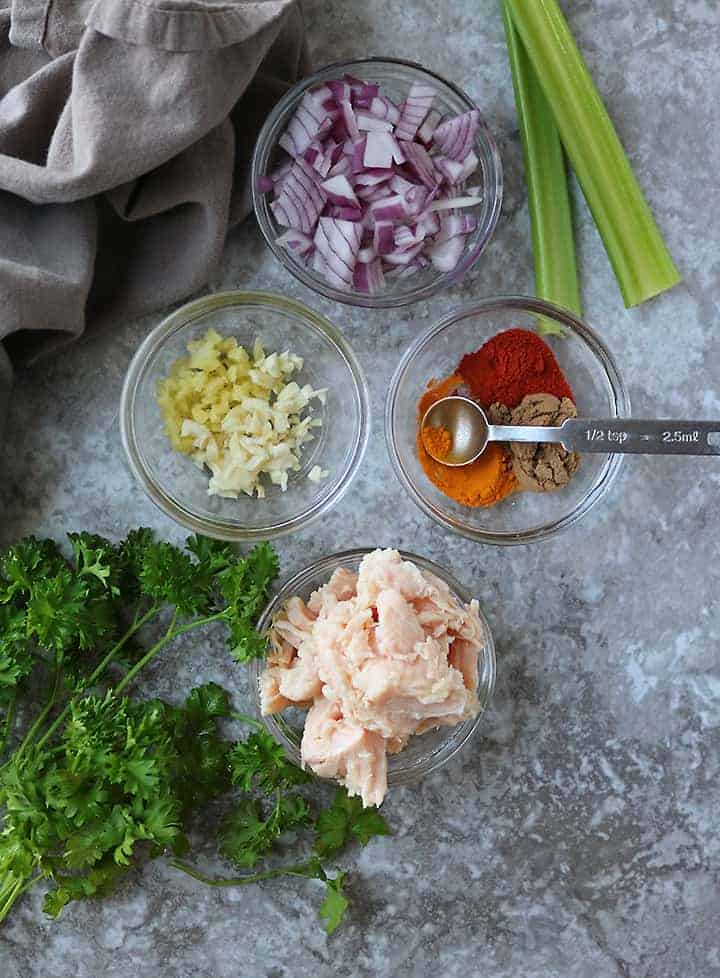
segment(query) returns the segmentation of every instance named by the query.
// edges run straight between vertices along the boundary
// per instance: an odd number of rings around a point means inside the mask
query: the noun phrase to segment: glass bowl
[[[425,475],[416,453],[417,405],[429,382],[452,374],[463,355],[473,352],[498,332],[513,327],[535,329],[539,316],[552,321],[564,329],[564,338],[546,337],[575,394],[579,416],[602,418],[629,417],[630,401],[614,360],[597,335],[571,313],[538,299],[519,297],[489,298],[455,310],[418,336],[403,356],[390,383],[385,410],[386,441],[394,471],[411,499],[435,521],[474,541],[499,545],[522,544],[542,540],[576,523],[605,495],[620,469],[622,455],[584,455],[580,468],[566,488],[550,493],[517,492],[494,506],[474,508],[456,503],[435,487]]]
[[[152,501],[170,517],[195,532],[234,542],[266,539],[297,530],[323,515],[342,498],[356,475],[366,447],[369,433],[369,400],[367,384],[358,361],[342,335],[322,317],[299,302],[269,293],[236,291],[208,295],[176,310],[149,334],[132,359],[123,385],[120,413],[121,438],[131,470]],[[207,495],[209,473],[200,470],[189,457],[174,451],[164,433],[162,417],[155,397],[158,381],[166,377],[173,362],[186,354],[186,344],[212,327],[225,335],[231,335],[248,348],[258,336],[268,352],[288,350],[304,358],[304,366],[294,379],[328,391],[325,405],[314,402],[313,414],[324,421],[314,440],[303,446],[300,471],[290,473],[286,492],[264,480],[267,496],[263,499],[242,495],[238,500]],[[306,477],[315,464],[328,471],[327,478],[316,484]]]
[[[278,143],[300,101],[308,89],[347,73],[366,81],[379,83],[382,93],[401,101],[414,81],[428,84],[436,89],[435,107],[445,115],[455,115],[477,108],[474,102],[455,85],[415,63],[393,59],[372,58],[329,65],[295,86],[278,103],[267,119],[259,135],[252,160],[251,183],[255,213],[262,232],[273,254],[295,277],[312,290],[338,302],[373,308],[399,307],[427,298],[456,283],[477,260],[491,239],[500,214],[503,190],[502,166],[496,142],[482,116],[474,147],[480,165],[468,182],[480,184],[483,189],[477,205],[471,212],[477,217],[478,227],[468,237],[464,254],[454,271],[441,274],[431,266],[408,278],[389,278],[384,289],[375,295],[336,289],[301,259],[277,244],[277,238],[285,229],[277,223],[270,209],[270,196],[259,189],[259,179],[269,173],[279,159],[288,157]]]
[[[467,744],[477,731],[494,691],[496,672],[495,646],[489,625],[480,610],[480,618],[484,633],[484,645],[480,653],[478,694],[480,710],[477,716],[455,727],[441,727],[410,738],[407,746],[400,753],[388,756],[388,787],[416,782],[448,762]],[[356,572],[362,559],[373,548],[361,548],[330,555],[315,562],[289,579],[266,607],[256,627],[262,634],[268,630],[275,616],[291,596],[298,595],[307,600],[312,592],[327,582],[334,571],[340,566]],[[300,765],[300,743],[304,721],[304,710],[288,709],[282,713],[261,718],[268,732],[281,744],[294,762]],[[446,571],[431,561],[411,553],[401,552],[401,556],[446,582],[458,599],[468,604],[473,596]],[[260,711],[258,682],[264,665],[261,659],[250,663],[250,682],[255,692],[258,715]]]

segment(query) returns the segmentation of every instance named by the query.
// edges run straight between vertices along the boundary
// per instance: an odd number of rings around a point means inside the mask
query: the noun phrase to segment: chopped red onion
[[[311,234],[325,204],[325,194],[316,182],[314,172],[304,159],[299,157],[283,181],[281,192],[275,201],[270,206],[279,224]]]
[[[432,142],[433,136],[441,118],[440,112],[434,109],[431,109],[425,120],[419,128],[417,133],[417,137],[421,142],[427,146]]]
[[[399,190],[399,188],[395,188],[392,181],[396,179],[389,170],[383,169],[369,169],[355,175],[355,187],[365,187],[376,186],[390,180],[390,188]],[[412,185],[408,184],[407,190]]]
[[[423,146],[415,143],[409,142],[404,144],[404,148],[407,162],[407,166],[412,173],[427,187],[431,189],[439,182],[434,167],[434,160]]]
[[[369,204],[369,212],[375,222],[382,221],[386,221],[397,222],[405,220],[409,215],[408,203],[403,196],[398,194],[387,197],[374,201]]]
[[[347,175],[351,173],[352,169],[350,161],[347,156],[343,156],[332,166],[328,172],[328,177],[332,178],[339,175]]]
[[[420,225],[416,225],[410,226],[405,226],[396,227],[394,233],[394,240],[395,248],[402,250],[419,244],[425,239],[426,235],[424,228]]]
[[[477,110],[441,122],[440,113],[431,107],[436,93],[430,86],[414,83],[400,106],[381,94],[378,86],[347,75],[305,93],[279,144],[292,156],[268,175],[259,179],[259,190],[274,194],[270,207],[278,223],[288,228],[278,239],[280,246],[305,259],[337,289],[353,289],[371,295],[383,288],[386,275],[406,277],[431,264],[440,272],[451,272],[462,258],[467,237],[477,229],[477,216],[460,211],[478,205],[482,186],[465,187],[466,179],[480,167],[473,146],[480,123]]]
[[[346,80],[332,80],[326,83],[338,105],[342,100],[350,100],[351,96],[351,88]]]
[[[432,87],[419,83],[413,83],[404,102],[402,113],[396,129],[397,138],[404,141],[410,141],[414,139],[420,127],[432,106],[436,92]]]
[[[313,249],[313,240],[307,235],[294,229],[290,229],[278,237],[277,244],[295,253],[299,256],[305,255]]]
[[[367,111],[359,109],[356,114],[357,126],[360,131],[364,131],[393,132],[393,124],[389,121],[378,117]]]
[[[433,266],[441,272],[449,272],[455,269],[465,249],[465,237],[460,234],[440,243],[433,245],[428,251],[429,256]]]
[[[352,186],[346,175],[335,175],[320,184],[330,202],[341,207],[346,207],[359,208],[360,205]]]
[[[280,139],[279,144],[292,156],[296,157],[301,156],[311,143],[315,139],[322,133],[327,131],[333,123],[334,115],[326,110],[317,102],[312,93],[306,93],[301,102],[287,129]]]
[[[340,206],[332,204],[327,204],[325,210],[325,215],[337,219],[355,222],[362,222],[363,218],[363,213],[361,209],[348,206]]]
[[[423,247],[422,242],[413,247],[405,249],[395,249],[384,257],[384,260],[391,265],[396,266],[405,265],[409,265],[418,254]]]
[[[364,168],[391,168],[393,162],[401,164],[406,161],[398,143],[392,134],[381,132],[371,132],[367,134],[363,160]]]
[[[440,219],[440,230],[435,239],[436,243],[440,243],[458,235],[466,235],[474,231],[477,227],[477,218],[473,215],[454,215],[443,215]]]
[[[394,125],[400,120],[400,111],[396,104],[386,97],[374,97],[370,104],[370,112],[374,115],[381,119],[386,119]]]
[[[445,156],[455,160],[464,160],[472,149],[480,123],[479,111],[475,109],[445,121],[436,128],[433,137],[433,143]]]
[[[373,246],[377,255],[386,255],[392,252],[395,246],[394,241],[394,228],[391,222],[385,221],[375,222],[373,238]]]
[[[379,258],[367,263],[356,263],[354,270],[354,286],[358,291],[369,294],[375,294],[383,288],[385,283],[382,267],[382,262]]]
[[[476,197],[460,196],[462,197],[446,198],[436,200],[426,209],[430,212],[439,211],[450,209],[461,208],[473,206],[477,206],[478,201]]]
[[[385,198],[392,195],[392,191],[387,183],[385,183],[378,186],[361,188],[356,191],[357,197],[364,202],[369,203]]]
[[[319,220],[314,240],[317,254],[334,277],[342,283],[341,287],[348,288],[352,286],[354,270],[360,245],[362,232],[360,226],[356,223],[322,216]]]
[[[455,184],[460,181],[463,170],[463,163],[440,155],[433,158],[433,161],[435,166],[445,179],[448,184]]]

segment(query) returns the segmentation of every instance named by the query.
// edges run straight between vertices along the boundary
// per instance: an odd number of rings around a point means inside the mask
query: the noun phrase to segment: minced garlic
[[[301,470],[300,452],[303,445],[314,438],[313,429],[322,425],[321,419],[312,416],[311,401],[325,402],[326,390],[314,390],[309,384],[302,386],[289,378],[303,367],[303,359],[289,352],[267,354],[257,338],[251,354],[232,337],[224,337],[211,328],[202,338],[188,343],[188,356],[173,363],[167,378],[158,383],[157,398],[164,420],[164,428],[174,449],[190,456],[200,468],[207,467],[211,473],[208,494],[236,498],[242,493],[264,497],[263,473],[284,492],[287,488],[289,472]],[[327,476],[327,472],[315,465],[307,475],[314,483]]]

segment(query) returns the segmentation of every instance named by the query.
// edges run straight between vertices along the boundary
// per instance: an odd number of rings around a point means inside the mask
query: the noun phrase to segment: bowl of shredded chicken
[[[280,739],[293,758],[320,777],[337,780],[368,806],[381,804],[390,785],[416,780],[452,757],[472,736],[492,693],[496,668],[491,632],[477,602],[440,568],[421,558],[391,550],[354,551],[325,559],[289,581],[266,611],[259,625],[268,633],[269,650],[257,673],[260,711],[273,735]]]

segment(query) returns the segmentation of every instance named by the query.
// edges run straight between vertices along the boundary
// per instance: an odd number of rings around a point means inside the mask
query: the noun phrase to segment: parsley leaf
[[[51,539],[38,540],[33,536],[28,536],[6,551],[0,559],[0,603],[6,603],[12,600],[27,597],[36,581],[55,574],[66,567],[66,563],[57,545]]]
[[[332,803],[329,807],[321,811],[317,819],[315,828],[316,836],[314,850],[317,855],[324,857],[339,852],[352,840],[357,839],[363,847],[375,836],[387,835],[391,832],[385,819],[376,808],[363,808],[361,799],[357,797],[350,797],[344,788],[339,788],[336,793]]]
[[[220,591],[227,605],[226,615],[231,637],[231,653],[237,662],[244,662],[264,656],[267,645],[266,639],[255,631],[252,625],[262,610],[270,587],[278,572],[278,561],[276,553],[268,543],[262,543],[254,548],[247,556],[228,567],[219,576]]]
[[[324,882],[326,886],[326,895],[319,908],[318,914],[323,924],[324,929],[328,935],[333,934],[341,924],[349,904],[344,892],[344,883],[346,876],[346,872],[339,872],[334,879],[326,877]]]
[[[257,787],[268,795],[276,789],[307,783],[312,780],[311,776],[288,760],[282,747],[265,731],[258,731],[249,735],[245,742],[238,742],[230,752],[231,776],[233,784],[247,793]]]
[[[307,802],[298,795],[285,796],[278,792],[274,807],[269,815],[265,816],[261,802],[251,798],[242,799],[233,808],[223,821],[219,839],[221,852],[239,868],[252,869],[273,847],[279,836],[293,827],[309,824],[310,810]]]

